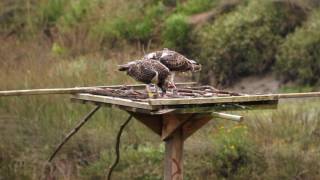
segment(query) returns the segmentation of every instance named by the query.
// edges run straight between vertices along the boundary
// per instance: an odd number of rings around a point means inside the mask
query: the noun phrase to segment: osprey
[[[158,61],[154,60],[136,60],[123,65],[119,65],[119,71],[126,71],[128,75],[135,79],[136,80],[146,84],[146,89],[148,93],[149,97],[152,96],[150,89],[150,84],[153,83],[157,85],[162,91],[163,96],[166,92],[167,88],[169,84],[168,78],[170,74],[170,70],[165,66]]]
[[[175,72],[188,72],[186,71],[196,72],[201,70],[201,65],[195,61],[189,59],[177,52],[165,48],[161,51],[156,51],[148,54],[143,57],[143,59],[148,60],[155,60],[159,61],[169,69],[172,73],[171,78],[171,82],[174,84],[173,80],[175,75]]]

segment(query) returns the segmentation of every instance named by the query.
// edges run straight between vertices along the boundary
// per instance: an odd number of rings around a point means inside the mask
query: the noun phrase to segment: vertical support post
[[[183,134],[181,126],[180,128],[175,131],[170,138],[166,139],[165,142],[165,153],[164,166],[165,164],[164,173],[164,180],[183,180]]]

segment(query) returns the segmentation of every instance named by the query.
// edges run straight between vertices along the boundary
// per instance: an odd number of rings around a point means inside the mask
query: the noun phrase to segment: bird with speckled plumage
[[[146,84],[146,89],[148,93],[149,97],[153,96],[150,89],[150,86],[152,83],[157,85],[162,91],[162,96],[165,94],[167,89],[169,85],[170,70],[164,65],[158,61],[154,60],[135,60],[137,61],[132,61],[126,64],[120,65],[118,70],[121,71],[126,71],[129,76],[138,81]]]
[[[163,50],[159,51],[152,52],[148,54],[147,54],[142,58],[145,60],[155,60],[160,62],[164,65],[172,72],[171,75],[171,81],[174,86],[174,80],[175,72],[188,72],[188,71],[192,72],[196,72],[201,70],[201,65],[195,61],[187,58],[181,54],[177,52],[164,48]]]

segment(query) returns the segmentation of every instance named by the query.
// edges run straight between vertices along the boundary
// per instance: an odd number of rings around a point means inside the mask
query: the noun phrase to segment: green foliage
[[[138,9],[128,10],[130,12],[124,12],[114,19],[110,19],[102,20],[98,25],[94,27],[94,32],[98,34],[106,41],[112,41],[121,39],[125,39],[130,41],[133,40],[138,40],[145,41],[151,38],[155,25],[165,12],[165,7],[161,2],[156,3],[146,6],[148,7],[140,7],[147,9],[142,14]]]
[[[164,152],[164,147],[162,146],[157,147],[157,146],[150,144],[146,144],[144,145],[138,145],[135,147],[130,145],[125,147],[121,149],[121,160],[115,170],[113,175],[114,179],[126,179],[130,177],[135,180],[158,180],[162,179],[162,169],[161,169]],[[101,154],[98,160],[88,167],[84,168],[82,175],[90,179],[91,177],[104,178],[105,168],[113,162],[113,158],[109,151],[105,151],[101,153]]]
[[[80,22],[87,16],[90,10],[90,9],[95,1],[82,0],[79,0],[75,1],[71,1],[70,4],[69,8],[66,11],[62,18],[63,24],[70,26]]]
[[[266,163],[262,154],[258,149],[253,140],[251,140],[248,134],[248,130],[247,126],[239,125],[230,128],[226,128],[223,126],[220,127],[213,137],[214,148],[215,146],[214,152],[215,152],[212,163],[214,164],[214,170],[217,174],[218,178],[227,178],[244,177],[242,178],[248,177],[254,174],[257,175],[261,174],[266,167]]]
[[[301,86],[297,85],[286,85],[282,86],[279,90],[279,92],[286,93],[292,93],[303,92],[307,92],[316,91],[316,87],[308,85],[303,86],[299,85]]]
[[[178,12],[188,15],[194,14],[206,11],[210,9],[216,5],[218,0],[189,0],[184,3],[182,3],[178,4],[177,9]]]
[[[43,0],[39,5],[39,10],[38,10],[40,15],[39,19],[41,24],[54,25],[64,13],[66,7],[68,3],[68,1],[62,0]]]
[[[285,42],[281,45],[280,50],[277,55],[276,71],[281,78],[287,81],[293,81],[297,82],[301,84],[306,84],[313,85],[319,83],[320,69],[320,10],[314,10],[314,11],[306,23],[300,28],[286,38]]]
[[[198,33],[199,37],[197,42],[199,51],[199,55],[205,65],[202,71],[202,76],[203,82],[213,81],[220,84],[229,84],[240,76],[262,73],[269,69],[275,59],[274,55],[281,40],[283,35],[291,31],[290,27],[294,27],[298,25],[300,21],[296,20],[295,15],[290,9],[287,12],[286,8],[280,8],[281,6],[270,1],[251,1],[246,5],[242,5],[238,7],[236,11],[220,17],[211,25]],[[295,20],[290,21],[291,18]]]
[[[51,50],[53,54],[58,55],[64,55],[65,54],[67,50],[63,47],[61,46],[57,43],[53,43],[52,48]]]
[[[188,36],[190,28],[186,21],[186,16],[182,14],[175,14],[171,16],[165,21],[164,30],[163,28],[162,38],[164,42],[164,46],[170,48],[174,48],[178,50],[182,50],[185,46],[188,40]]]

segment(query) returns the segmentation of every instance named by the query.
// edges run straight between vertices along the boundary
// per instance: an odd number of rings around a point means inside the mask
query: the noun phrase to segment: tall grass
[[[272,111],[262,111],[242,112],[246,119],[244,123],[239,125],[219,119],[213,120],[204,128],[186,141],[185,152],[185,173],[187,179],[290,179],[315,179],[319,178],[318,170],[320,166],[319,115],[319,100],[311,101],[297,101],[281,102],[278,110]],[[115,135],[120,123],[128,116],[122,111],[106,107],[100,110],[93,118],[62,150],[51,165],[46,164],[47,159],[54,147],[63,137],[92,106],[79,104],[70,102],[68,95],[13,97],[0,99],[0,177],[4,179],[37,179],[41,178],[72,179],[103,179],[106,169],[111,163],[114,157],[113,150]],[[126,54],[116,53],[107,58],[98,53],[73,58],[54,53],[50,47],[42,44],[17,41],[12,40],[0,48],[1,60],[0,76],[1,90],[34,88],[88,86],[127,83],[134,82],[115,70],[116,64],[136,56],[135,52]],[[162,161],[164,148],[160,141],[152,132],[134,120],[124,134],[121,148],[122,156],[119,166],[115,172],[115,179],[162,179]],[[11,47],[16,47],[15,51],[10,51]]]
[[[0,38],[0,90],[104,85],[133,83],[134,81],[123,74],[116,71],[116,65],[143,55],[135,46],[136,41],[144,41],[159,38],[162,30],[167,28],[167,38],[176,40],[176,45],[184,45],[189,30],[184,21],[185,15],[207,10],[214,5],[210,1],[201,0],[199,6],[189,6],[197,4],[195,0],[187,1],[185,6],[179,3],[181,10],[166,6],[164,1],[137,0],[128,2],[124,0],[90,1],[80,0],[76,1],[42,0],[37,3],[32,0],[16,1],[11,5],[23,7],[16,11],[18,15],[1,22],[1,32],[11,32],[15,35]],[[281,102],[278,110],[241,112],[246,118],[244,123],[238,124],[215,118],[186,142],[184,172],[187,179],[319,179],[320,157],[319,135],[320,121],[319,98],[311,101],[289,101]],[[90,121],[61,151],[52,164],[47,164],[46,160],[55,146],[63,137],[92,106],[69,102],[70,95],[50,95],[52,96],[0,97],[0,179],[103,179],[107,168],[114,158],[113,149],[116,132],[120,124],[128,115],[122,111],[105,107],[98,111]],[[121,161],[114,174],[115,179],[132,179],[147,180],[162,179],[162,162],[164,147],[159,138],[137,121],[132,121],[123,136],[121,150]],[[8,0],[0,2],[0,11],[5,13]],[[108,43],[112,44],[114,38],[122,45],[111,49]],[[166,22],[169,27],[162,27]],[[175,28],[177,22],[181,25]],[[142,12],[143,7],[148,10]],[[158,47],[160,43],[153,45]]]

